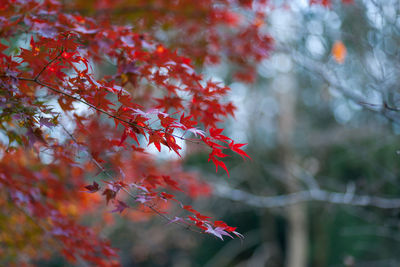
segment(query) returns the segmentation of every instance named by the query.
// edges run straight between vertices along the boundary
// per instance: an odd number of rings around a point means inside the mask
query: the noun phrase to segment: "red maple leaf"
[[[117,203],[115,205],[115,209],[110,212],[117,212],[122,213],[122,210],[123,212],[126,208],[130,208],[129,207],[125,202],[118,200],[117,199]]]
[[[107,204],[108,204],[110,200],[115,199],[115,198],[117,194],[117,192],[111,189],[108,188],[104,190],[102,194],[103,195],[107,196],[106,197]]]
[[[159,152],[161,152],[161,143],[166,143],[166,141],[164,139],[164,133],[157,131],[153,131],[149,133],[149,140],[148,145],[152,144],[156,147]]]
[[[245,160],[246,157],[251,159],[249,155],[241,149],[240,148],[248,144],[241,144],[237,143],[236,145],[233,141],[229,144],[229,148],[233,151],[240,155]]]
[[[94,193],[100,190],[99,184],[98,183],[94,181],[92,185],[88,185],[84,187],[88,190],[90,191],[85,191],[89,193]]]

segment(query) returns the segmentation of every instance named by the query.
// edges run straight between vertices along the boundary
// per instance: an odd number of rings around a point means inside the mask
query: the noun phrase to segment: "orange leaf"
[[[345,60],[347,52],[346,46],[344,45],[342,41],[336,41],[333,46],[332,49],[332,55],[335,61],[340,64],[343,64]]]

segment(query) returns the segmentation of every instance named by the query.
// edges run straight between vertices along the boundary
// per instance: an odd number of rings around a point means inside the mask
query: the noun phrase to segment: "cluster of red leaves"
[[[248,155],[240,149],[242,145],[221,134],[223,129],[217,129],[217,123],[234,111],[233,104],[220,101],[230,89],[220,84],[204,80],[202,76],[196,73],[191,59],[182,56],[153,39],[150,31],[141,33],[130,26],[110,24],[111,19],[104,16],[92,18],[65,12],[67,8],[55,0],[37,1],[31,0],[2,2],[0,9],[1,29],[0,66],[1,100],[1,130],[8,138],[8,144],[2,146],[3,155],[0,171],[2,188],[8,192],[11,201],[33,219],[45,230],[46,234],[62,243],[62,253],[70,260],[82,259],[96,266],[114,265],[113,257],[117,256],[107,243],[97,238],[93,231],[78,224],[79,212],[65,212],[65,204],[74,203],[85,211],[84,205],[80,201],[83,187],[89,193],[100,193],[108,203],[112,203],[116,207],[112,211],[121,213],[131,207],[146,209],[159,214],[173,223],[196,227],[202,232],[218,236],[231,234],[241,236],[234,228],[218,221],[213,223],[204,215],[183,205],[169,191],[182,191],[193,197],[210,193],[210,187],[190,174],[182,171],[177,164],[175,168],[159,166],[145,152],[145,146],[154,145],[159,152],[163,146],[180,156],[181,146],[177,144],[177,139],[194,142],[208,146],[211,150],[210,158],[217,167],[221,166],[228,171],[221,159],[226,156],[222,150],[229,149],[243,156]],[[217,8],[210,2],[183,1],[180,6],[168,5],[168,8],[186,10],[187,6],[204,11],[209,22],[210,36],[220,36],[214,30],[224,24],[236,24],[234,14],[228,12],[228,1],[223,9]],[[99,181],[85,186],[83,169],[93,163],[111,177],[107,180]],[[72,139],[70,143],[51,137],[51,130],[59,126],[61,117],[67,118],[73,123],[74,131],[64,133]],[[159,202],[173,202],[193,214],[180,218],[170,219],[159,207]],[[218,52],[219,48],[211,53],[206,50],[192,58],[203,61]],[[260,60],[267,49],[254,49],[247,57]],[[111,63],[115,71],[111,73],[95,71],[94,67],[100,68]],[[98,3],[105,8],[124,6],[123,0],[112,4],[106,2]],[[87,111],[82,114],[75,109],[78,103],[87,107]],[[112,172],[105,171],[100,165],[107,161],[111,166]],[[152,6],[158,9],[166,8],[164,1],[159,1]],[[221,46],[222,35],[210,43]],[[23,43],[25,38],[28,44],[15,47],[14,40]],[[83,152],[89,157],[83,162],[78,155]],[[42,157],[45,152],[49,155],[46,163]],[[123,156],[136,160],[127,163]],[[56,100],[59,109],[54,108],[52,100]],[[164,18],[171,21],[170,15],[166,13]],[[192,135],[198,139],[189,139]],[[110,118],[114,125],[109,125]],[[177,16],[174,21],[182,19]]]
[[[229,173],[222,159],[228,156],[224,150],[230,150],[244,158],[249,157],[242,149],[245,144],[236,143],[222,133],[217,124],[234,112],[235,108],[231,103],[222,101],[229,91],[227,86],[208,80],[196,73],[195,67],[207,63],[218,63],[222,58],[239,64],[235,77],[245,81],[255,81],[255,64],[267,56],[272,44],[271,38],[262,32],[265,6],[269,3],[264,0],[206,0],[202,1],[122,0],[72,1],[42,0],[9,0],[0,2],[0,131],[9,141],[0,145],[2,159],[0,163],[0,188],[15,205],[38,225],[48,237],[58,240],[67,259],[87,261],[91,266],[115,266],[116,253],[108,244],[97,237],[93,230],[80,225],[78,220],[92,205],[87,203],[87,196],[101,195],[106,202],[115,205],[113,212],[121,213],[133,207],[159,214],[170,222],[216,236],[243,237],[235,229],[220,221],[214,221],[189,206],[183,205],[170,191],[184,192],[192,197],[210,194],[210,187],[197,179],[195,175],[182,171],[179,162],[157,163],[144,149],[153,145],[159,152],[163,147],[180,156],[182,149],[177,140],[197,143],[210,149],[209,160]],[[161,209],[159,203],[175,203],[188,213],[186,217],[169,218]],[[85,172],[95,168],[107,175],[108,179],[87,184],[83,181]],[[65,138],[51,136],[52,130],[62,128]],[[59,123],[61,118],[69,120],[71,131]],[[78,105],[87,107],[84,112],[79,112]],[[109,164],[109,171],[102,167],[102,163]]]
[[[86,212],[94,205],[86,200],[84,195],[76,189],[84,187],[84,172],[82,167],[63,161],[46,164],[39,162],[35,153],[17,149],[14,153],[6,153],[0,162],[0,186],[2,195],[6,195],[16,208],[24,212],[27,218],[33,219],[38,228],[42,232],[40,248],[34,255],[24,255],[34,257],[42,257],[49,256],[48,251],[53,251],[54,247],[49,247],[49,243],[62,252],[71,263],[82,259],[96,266],[119,266],[118,261],[112,259],[118,256],[108,242],[100,239],[94,230],[80,225],[76,218],[80,212]],[[67,149],[55,149],[57,158],[70,158],[72,152]],[[8,214],[2,216],[12,216],[12,212]]]
[[[115,1],[101,0],[99,1],[72,1],[68,4],[70,9],[114,21],[130,21],[135,32],[145,32],[157,40],[168,43],[169,48],[178,48],[183,54],[187,55],[198,64],[218,63],[222,60],[228,60],[236,63],[235,77],[246,82],[255,81],[255,64],[266,57],[271,48],[273,41],[269,35],[264,33],[260,29],[266,17],[265,11],[270,1],[264,0],[204,0],[200,1],[192,0],[167,1],[153,0],[121,0]],[[160,28],[163,29],[163,34],[159,36]]]

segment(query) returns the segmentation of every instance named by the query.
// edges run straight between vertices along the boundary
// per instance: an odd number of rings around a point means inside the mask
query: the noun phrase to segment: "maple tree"
[[[192,197],[210,194],[210,188],[194,174],[183,170],[179,161],[158,162],[146,148],[154,146],[158,151],[165,149],[181,157],[182,147],[180,141],[191,142],[208,149],[210,162],[230,174],[223,160],[229,150],[245,159],[249,157],[241,144],[224,135],[218,124],[228,116],[233,116],[235,107],[223,98],[229,93],[229,87],[205,78],[196,71],[197,67],[225,60],[235,63],[234,78],[247,82],[255,81],[255,65],[267,56],[272,47],[273,40],[263,29],[268,1],[237,0],[205,1],[107,1],[72,1],[65,3],[54,0],[9,0],[0,2],[0,70],[1,142],[0,182],[2,214],[12,214],[1,219],[1,224],[9,226],[9,233],[2,236],[5,247],[1,247],[0,253],[10,258],[9,263],[29,263],[26,258],[48,257],[56,247],[71,263],[81,259],[95,266],[119,266],[117,253],[108,242],[101,239],[97,229],[80,225],[80,218],[100,205],[109,204],[113,213],[123,213],[135,209],[157,214],[172,223],[178,224],[197,232],[211,234],[221,239],[225,236],[243,237],[235,228],[219,220],[215,220],[180,202],[174,194],[181,192]],[[185,215],[171,217],[167,212],[170,205],[180,206]],[[31,244],[15,245],[28,236],[33,240]],[[32,252],[38,246],[43,247],[40,256]],[[18,247],[18,252],[8,252],[6,247]],[[16,221],[26,223],[23,229],[15,225]],[[108,179],[97,179],[99,173],[105,175]]]

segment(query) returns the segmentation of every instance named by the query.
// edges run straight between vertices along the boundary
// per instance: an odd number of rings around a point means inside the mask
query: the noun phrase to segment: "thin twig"
[[[280,46],[278,49],[289,54],[295,63],[296,62],[300,66],[318,75],[329,85],[338,90],[345,96],[357,103],[367,110],[372,111],[378,113],[382,115],[393,123],[400,124],[398,118],[393,117],[389,111],[398,112],[400,109],[395,108],[388,106],[385,102],[381,105],[379,105],[368,103],[367,99],[361,95],[354,92],[354,89],[346,87],[343,82],[339,79],[335,78],[332,71],[330,70],[323,64],[298,53],[292,51],[286,47]]]
[[[61,49],[57,56],[48,62],[36,76],[35,76],[33,80],[38,81],[38,79],[43,72],[47,69],[47,67],[60,57],[64,51],[64,50],[62,47]]]

